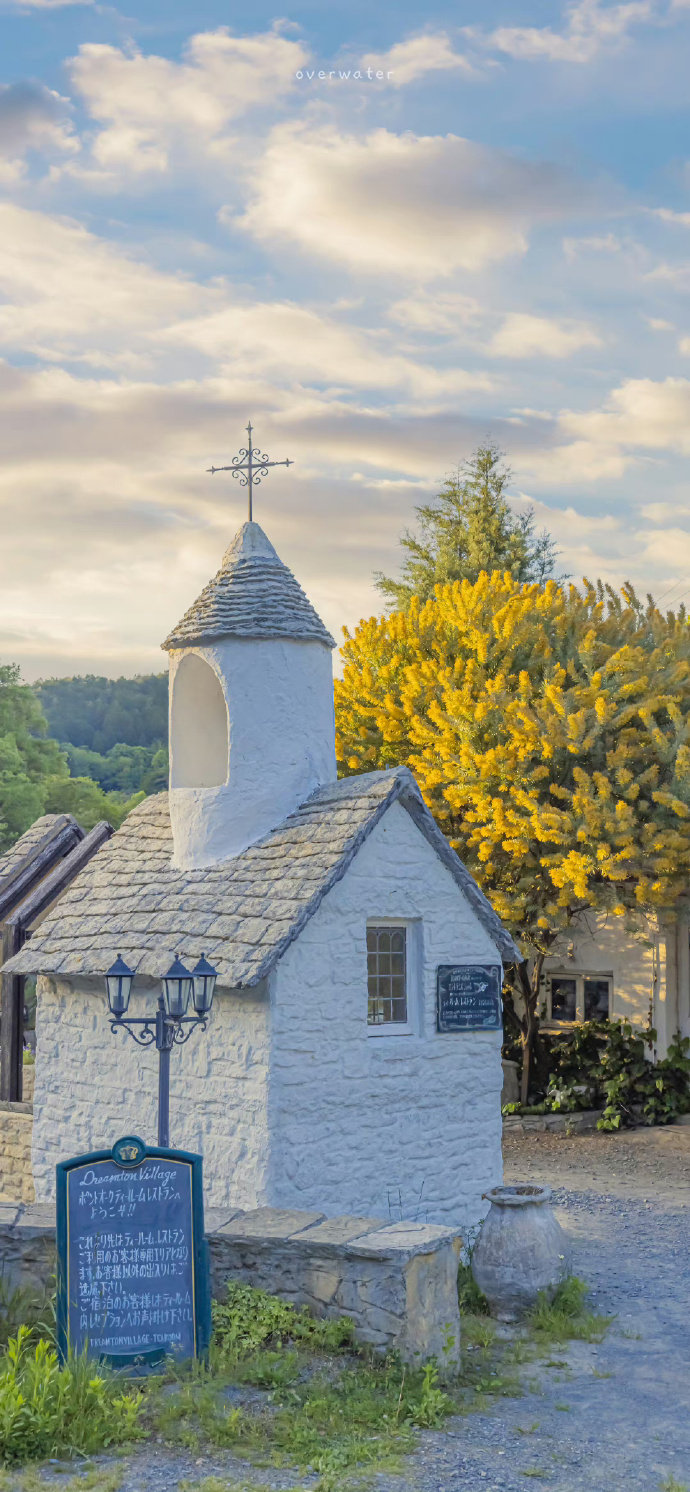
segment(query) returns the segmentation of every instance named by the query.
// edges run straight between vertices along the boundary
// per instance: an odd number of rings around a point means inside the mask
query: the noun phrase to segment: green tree
[[[61,745],[67,757],[70,773],[74,777],[89,777],[107,792],[120,792],[128,796],[144,787],[145,792],[158,791],[167,786],[167,752],[164,747],[133,746],[119,742],[104,754],[65,741]],[[151,780],[158,782],[161,777],[160,769],[164,760],[165,766],[165,775],[159,786],[147,788],[146,783]]]
[[[546,531],[536,532],[533,509],[514,514],[505,494],[512,477],[498,446],[491,442],[478,448],[454,477],[447,478],[437,499],[416,508],[420,531],[418,536],[405,530],[400,541],[407,554],[399,581],[378,573],[375,582],[394,610],[406,607],[414,596],[427,601],[437,585],[464,579],[475,582],[481,572],[508,571],[515,581],[541,583],[553,573],[557,555],[553,541]]]
[[[57,740],[106,755],[114,746],[123,744],[157,749],[167,741],[168,723],[168,682],[167,673],[114,679],[92,675],[50,679],[37,682],[36,691],[46,716],[50,732]]]
[[[343,676],[335,685],[338,760],[345,773],[408,764],[438,822],[532,963],[519,965],[515,978],[523,1045],[523,1098],[528,1092],[530,1059],[539,1025],[540,980],[544,962],[557,938],[587,908],[634,920],[636,914],[676,907],[690,876],[690,631],[685,614],[662,616],[651,600],[643,607],[628,586],[620,596],[608,587],[520,584],[504,573],[482,574],[473,585],[468,580],[441,587],[423,604],[416,600],[395,615],[362,621],[352,636],[346,633]]]
[[[45,785],[45,805],[43,811],[50,813],[70,813],[87,832],[102,820],[109,822],[115,829],[119,828],[127,815],[146,795],[139,791],[126,800],[121,793],[105,793],[97,783],[88,778],[77,778],[56,776],[48,779]]]
[[[46,720],[32,689],[20,681],[20,672],[17,664],[0,665],[0,850],[7,849],[44,811],[47,778],[67,778],[66,762],[56,742],[46,737]]]

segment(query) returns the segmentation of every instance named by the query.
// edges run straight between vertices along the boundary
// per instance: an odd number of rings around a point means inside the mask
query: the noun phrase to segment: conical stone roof
[[[245,522],[225,554],[220,569],[162,644],[164,650],[177,649],[227,637],[254,638],[288,638],[298,640],[316,640],[334,648],[336,644],[290,570],[282,562],[260,526],[253,522]]]

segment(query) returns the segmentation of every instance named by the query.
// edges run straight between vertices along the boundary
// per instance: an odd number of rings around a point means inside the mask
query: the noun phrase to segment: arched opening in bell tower
[[[221,685],[212,667],[197,654],[189,653],[183,657],[175,673],[172,694],[170,743],[171,749],[171,788],[204,788],[224,785],[228,780],[229,756],[228,712]]]

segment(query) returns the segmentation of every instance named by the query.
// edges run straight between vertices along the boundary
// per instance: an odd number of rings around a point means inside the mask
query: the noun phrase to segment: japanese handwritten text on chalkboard
[[[120,1361],[138,1357],[171,1356],[178,1360],[194,1357],[199,1349],[197,1312],[199,1288],[198,1272],[205,1245],[194,1234],[199,1224],[203,1235],[203,1218],[194,1178],[195,1158],[179,1152],[148,1152],[136,1168],[124,1169],[109,1156],[81,1157],[58,1168],[58,1194],[60,1198],[60,1170],[64,1171],[61,1212],[63,1224],[59,1229],[59,1268],[62,1306],[61,1320],[65,1338],[76,1351],[86,1346],[90,1354]],[[207,1282],[202,1281],[201,1296],[205,1299]]]

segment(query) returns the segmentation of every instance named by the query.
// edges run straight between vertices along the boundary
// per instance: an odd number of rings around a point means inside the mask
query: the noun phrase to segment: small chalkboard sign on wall
[[[210,1340],[210,1294],[208,1259],[204,1231],[201,1157],[181,1151],[148,1147],[137,1137],[128,1135],[108,1150],[77,1157],[57,1165],[57,1234],[58,1268],[57,1327],[59,1353],[64,1362],[69,1348],[135,1371],[150,1371],[168,1357],[178,1362],[204,1355]]]
[[[437,1031],[441,1033],[455,1033],[476,1030],[499,1030],[502,1024],[501,993],[502,972],[500,966],[474,965],[443,965],[437,967]]]

